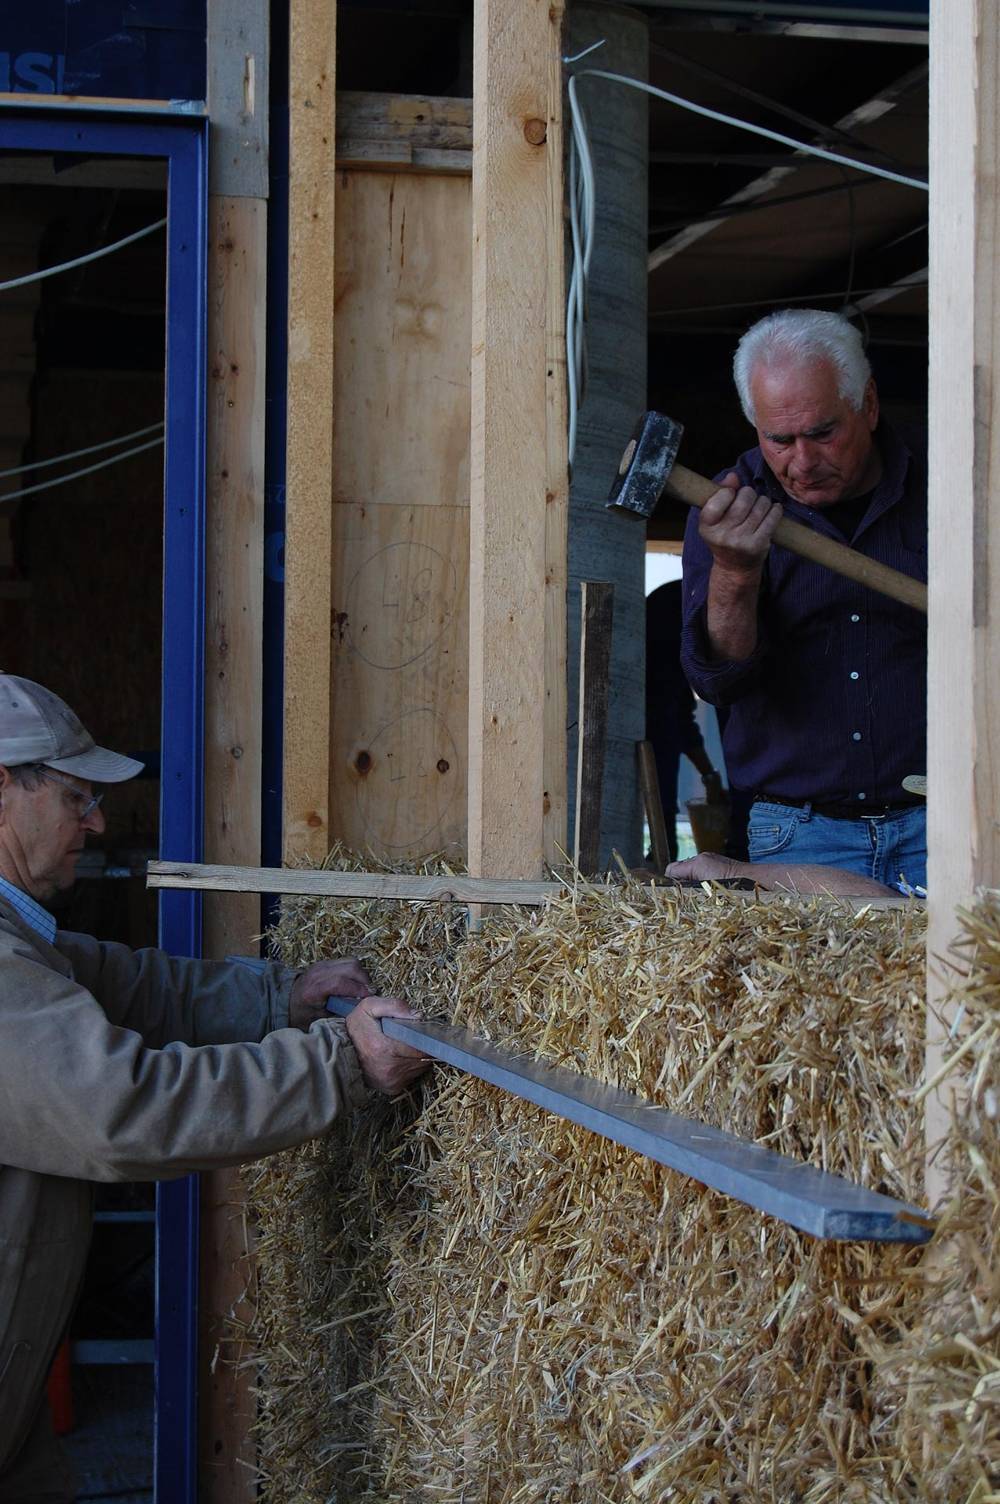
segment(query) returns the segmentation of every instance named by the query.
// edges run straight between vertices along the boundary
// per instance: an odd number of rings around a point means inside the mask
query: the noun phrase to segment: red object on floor
[[[52,1416],[54,1432],[58,1436],[65,1435],[73,1429],[75,1422],[72,1393],[71,1374],[70,1344],[68,1339],[63,1341],[56,1350],[47,1380],[47,1396]]]

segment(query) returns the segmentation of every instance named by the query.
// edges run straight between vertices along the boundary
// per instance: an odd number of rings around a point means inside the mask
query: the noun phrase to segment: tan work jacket
[[[67,1324],[81,1281],[92,1226],[92,1182],[165,1179],[250,1161],[322,1134],[345,1108],[360,1105],[367,1096],[355,1053],[340,1022],[317,1022],[307,1033],[287,1027],[291,973],[271,966],[262,977],[237,964],[190,961],[59,931],[51,947],[0,897],[0,1482],[35,1419],[50,1361]]]

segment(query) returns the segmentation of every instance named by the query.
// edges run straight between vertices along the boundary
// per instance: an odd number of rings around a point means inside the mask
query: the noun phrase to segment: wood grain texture
[[[335,626],[333,650],[330,810],[333,833],[356,850],[369,850],[386,861],[443,852],[464,862],[466,839],[466,799],[468,507],[398,506],[376,503],[335,508],[333,608]]]
[[[333,500],[339,502],[435,507],[469,506],[470,374],[471,190],[469,180],[425,175],[398,177],[383,173],[351,172],[340,175],[337,194],[335,431],[333,438]]]
[[[442,851],[463,860],[466,847],[466,762],[468,650],[469,472],[470,185],[467,179],[351,171],[339,178],[337,213],[337,322],[333,496],[331,743],[329,797],[332,835],[390,861]]]
[[[230,864],[260,861],[263,527],[266,226],[266,204],[261,200],[210,198],[208,333],[205,712],[205,852],[210,860]],[[251,902],[220,904],[208,902],[204,914],[204,953],[213,957],[247,950],[260,922],[259,908]]]
[[[474,78],[469,768],[469,866],[477,874],[539,875],[544,857],[547,495],[549,475],[547,366],[548,338],[550,187],[549,169],[550,57],[559,37],[546,0],[477,0],[474,15]]]
[[[337,97],[337,165],[339,170],[355,167],[378,170],[452,173],[469,176],[472,168],[472,103],[466,99],[342,91]]]
[[[545,561],[545,696],[543,726],[543,854],[547,864],[562,862],[568,837],[567,750],[567,614],[569,480],[565,302],[566,298],[564,232],[564,133],[563,128],[564,70],[561,57],[562,0],[553,0],[549,7],[551,32],[548,60],[547,203],[546,416],[547,471]]]
[[[148,863],[147,880],[149,888],[230,892],[418,900],[452,900],[463,903],[487,902],[536,904],[566,892],[567,885],[558,881],[478,878],[461,875],[427,876],[332,871],[313,869],[228,867],[219,865],[157,861]]]
[[[286,491],[283,783],[283,859],[321,858],[328,849],[331,504],[330,497],[333,433],[333,388],[336,0],[290,0],[288,411]]]
[[[929,889],[927,1070],[932,1075],[944,1057],[949,1016],[938,1017],[947,982],[947,957],[958,930],[956,907],[967,903],[978,887],[1000,884],[1000,701],[995,690],[1000,674],[1000,263],[997,258],[998,76],[1000,69],[1000,17],[995,7],[972,0],[932,0],[930,179],[930,362],[929,487],[930,614],[928,752]],[[927,1102],[927,1137],[930,1150],[940,1140],[949,1116],[952,1089],[947,1081]],[[928,1192],[932,1203],[944,1188],[943,1166],[930,1158]]]
[[[254,865],[260,862],[265,322],[267,204],[262,199],[209,198],[208,373],[206,474],[205,853],[209,861]],[[248,1279],[246,1229],[238,1171],[228,1170],[201,1175],[199,1189],[199,1497],[203,1504],[250,1504],[256,1495],[252,1425],[257,1415],[252,1372],[238,1369],[226,1328],[232,1312],[240,1306]],[[255,894],[206,895],[203,907],[203,955],[218,959],[231,952],[253,952],[260,927],[260,898]]]

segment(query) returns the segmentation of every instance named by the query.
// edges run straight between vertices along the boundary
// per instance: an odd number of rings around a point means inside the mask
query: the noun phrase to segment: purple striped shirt
[[[711,554],[698,535],[698,514],[693,508],[687,526],[683,557],[684,615],[681,661],[693,690],[720,709],[729,782],[747,791],[823,803],[856,803],[859,817],[875,804],[907,801],[902,778],[926,772],[926,616],[773,545],[761,585],[757,648],[747,661],[712,661],[708,644],[705,615]],[[883,474],[850,543],[853,548],[910,576],[926,581],[926,466],[921,451],[907,447],[884,419],[875,434],[883,456]],[[785,494],[757,448],[742,455],[735,468],[742,482],[782,503],[786,515],[841,542],[845,540],[821,510],[805,507]]]

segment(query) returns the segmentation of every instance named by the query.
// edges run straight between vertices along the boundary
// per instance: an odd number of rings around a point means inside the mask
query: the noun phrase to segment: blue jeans
[[[750,861],[826,865],[861,874],[895,888],[901,879],[913,887],[926,887],[926,808],[921,806],[853,819],[834,819],[814,813],[810,805],[795,807],[761,800],[752,805],[748,832]]]

